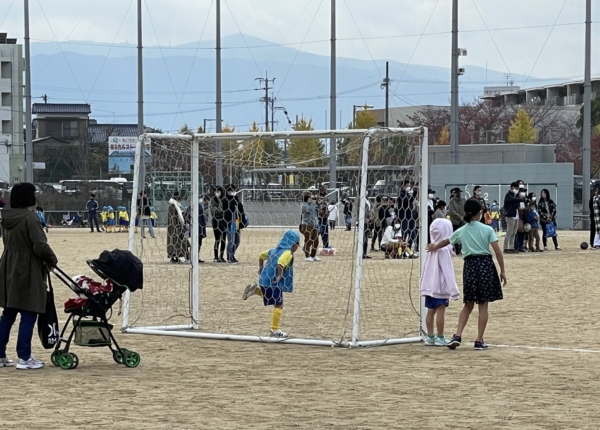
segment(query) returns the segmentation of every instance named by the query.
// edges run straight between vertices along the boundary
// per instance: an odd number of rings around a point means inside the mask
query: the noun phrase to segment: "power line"
[[[565,0],[552,27],[534,63],[523,86],[524,88],[527,83],[536,66],[538,61],[541,56],[546,45],[562,13],[568,1],[569,0]]]
[[[228,4],[227,0],[223,0],[226,6],[229,11],[233,21],[236,26],[243,41],[253,61],[259,72],[259,74],[263,74],[262,73],[261,69],[256,60],[251,50],[249,45],[247,43],[243,33],[240,28],[231,9]]]
[[[511,74],[511,73],[510,69],[503,56],[492,34],[489,30],[486,22],[480,10],[475,1],[476,0],[472,0],[472,2],[480,17],[483,23],[486,28],[491,39],[507,70],[509,75]]]
[[[15,0],[12,0],[11,4],[10,4],[6,13],[3,19],[0,23],[0,27],[1,29],[3,25],[10,12],[12,7],[14,4]]]

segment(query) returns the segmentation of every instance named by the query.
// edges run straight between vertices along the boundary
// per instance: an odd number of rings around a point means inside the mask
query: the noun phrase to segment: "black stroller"
[[[140,354],[120,347],[112,333],[113,326],[108,322],[112,314],[112,307],[122,296],[128,290],[132,292],[143,288],[143,263],[129,251],[115,250],[111,252],[105,250],[98,259],[86,261],[91,269],[102,278],[104,282],[98,282],[87,276],[78,276],[72,279],[57,267],[53,273],[74,292],[79,296],[65,302],[64,311],[70,315],[61,332],[59,340],[51,356],[52,364],[66,370],[76,368],[79,363],[78,356],[68,351],[72,341],[78,346],[91,347],[107,347],[111,350],[114,361],[131,368],[137,367],[140,362]],[[67,339],[64,335],[71,321],[73,321],[72,329]]]

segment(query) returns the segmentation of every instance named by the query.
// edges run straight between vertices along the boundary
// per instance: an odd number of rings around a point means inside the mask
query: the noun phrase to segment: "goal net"
[[[132,222],[139,226],[130,230],[129,247],[144,263],[144,290],[125,296],[123,324],[124,332],[237,340],[296,343],[333,346],[363,346],[415,342],[421,340],[420,257],[427,241],[427,213],[427,130],[422,128],[398,129],[377,128],[366,130],[201,134],[189,135],[148,134],[141,136],[136,153]],[[297,231],[302,239],[293,259],[293,292],[283,292],[283,313],[278,327],[272,313],[274,300],[256,295],[241,299],[246,286],[259,282],[259,255],[276,247],[287,230]],[[406,247],[383,252],[380,242],[386,228],[397,220],[402,226],[400,238]]]

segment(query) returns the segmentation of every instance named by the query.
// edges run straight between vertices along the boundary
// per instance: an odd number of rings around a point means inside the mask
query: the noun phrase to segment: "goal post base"
[[[317,346],[354,348],[382,346],[415,343],[420,343],[423,339],[419,337],[375,340],[371,341],[359,341],[354,343],[345,341],[343,342],[337,342],[329,340],[324,340],[297,338],[287,338],[283,339],[266,336],[234,335],[188,331],[173,330],[172,328],[166,329],[144,327],[146,328],[127,328],[123,330],[124,333],[179,337],[205,339],[212,340],[223,340],[253,342]]]

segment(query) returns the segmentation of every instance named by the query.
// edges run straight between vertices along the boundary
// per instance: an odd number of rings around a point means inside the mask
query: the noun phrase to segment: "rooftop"
[[[137,124],[89,124],[88,131],[89,142],[92,144],[96,143],[97,144],[106,143],[109,136],[130,137],[138,137],[138,128]]]
[[[78,104],[68,104],[46,103],[34,103],[32,113],[35,114],[84,114],[88,115],[91,113],[91,109],[90,105],[86,103]]]
[[[9,38],[7,37],[7,33],[0,33],[0,44],[15,44],[17,43],[17,39],[15,38]]]

